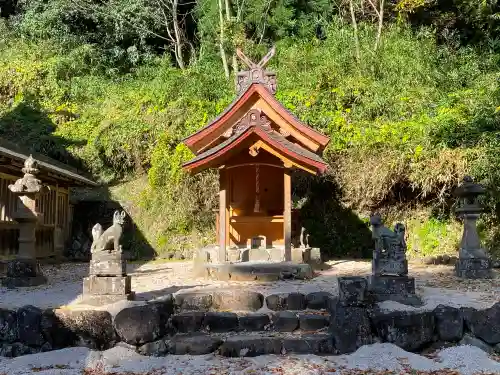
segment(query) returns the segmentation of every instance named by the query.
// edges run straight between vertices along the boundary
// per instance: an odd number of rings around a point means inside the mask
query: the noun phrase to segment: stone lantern
[[[467,176],[463,178],[463,183],[454,191],[454,195],[458,197],[459,201],[458,207],[455,209],[455,213],[463,220],[464,226],[463,234],[459,251],[459,258],[455,266],[455,270],[458,277],[474,279],[491,277],[491,261],[489,257],[481,246],[476,224],[480,215],[483,210],[478,201],[479,196],[485,193],[485,188],[479,184],[475,183],[471,177]]]
[[[46,283],[47,279],[42,273],[36,258],[36,228],[42,215],[41,213],[37,212],[36,203],[36,198],[48,192],[48,187],[42,184],[40,180],[35,177],[38,172],[38,166],[36,160],[31,156],[25,160],[23,171],[24,176],[8,186],[10,191],[17,197],[16,202],[16,206],[12,216],[15,221],[19,224],[19,250],[15,260],[9,262],[7,268],[7,275],[2,284],[8,287],[24,287],[40,285]]]

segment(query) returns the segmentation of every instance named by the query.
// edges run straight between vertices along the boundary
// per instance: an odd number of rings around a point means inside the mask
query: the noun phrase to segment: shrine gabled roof
[[[40,169],[52,173],[57,176],[61,176],[69,181],[71,186],[83,185],[84,186],[98,186],[98,184],[85,175],[85,173],[66,164],[57,161],[42,154],[31,152],[3,138],[0,138],[0,155],[23,163],[31,154],[36,160]]]
[[[259,83],[252,83],[249,87],[233,100],[233,102],[218,116],[203,128],[185,139],[183,141],[190,150],[197,154],[206,144],[209,138],[213,139],[219,137],[228,128],[235,124],[230,118],[248,103],[254,94],[257,95],[265,101],[268,106],[272,108],[292,127],[307,138],[312,140],[318,146],[318,150],[324,149],[329,142],[329,137],[328,137],[312,128],[302,122],[279,102],[269,90],[263,85]]]
[[[324,160],[318,155],[296,144],[289,141],[280,134],[271,129],[266,129],[262,126],[253,124],[246,127],[237,132],[220,144],[199,154],[191,160],[183,164],[183,168],[196,173],[202,170],[219,166],[223,164],[231,150],[238,149],[240,145],[252,135],[255,134],[259,139],[286,158],[297,162],[297,165],[305,166],[314,173],[323,173],[327,170],[328,166]]]

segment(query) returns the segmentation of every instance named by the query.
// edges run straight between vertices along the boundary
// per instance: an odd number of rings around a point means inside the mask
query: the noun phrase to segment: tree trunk
[[[227,18],[228,23],[232,22],[231,21],[232,14],[230,0],[225,0],[226,20]],[[235,53],[236,52],[233,52],[232,59],[232,63],[233,71],[235,75],[238,71],[237,57]],[[236,49],[234,45],[234,41],[232,42],[234,50]]]
[[[228,66],[227,59],[223,43],[224,41],[224,18],[223,13],[222,0],[218,0],[219,14],[220,29],[219,42],[219,46],[224,70],[226,78],[230,77],[229,67]]]
[[[380,44],[382,30],[383,26],[384,8],[384,0],[379,0],[380,2],[380,6],[378,14],[379,16],[378,28],[374,47],[374,52],[376,52]]]
[[[172,19],[174,28],[175,42],[175,53],[176,59],[178,64],[181,69],[184,69],[185,67],[182,54],[182,44],[181,33],[179,28],[177,12],[178,0],[173,0],[172,3]]]
[[[351,15],[352,27],[353,25],[354,38],[356,54],[356,56],[358,63],[361,61],[360,47],[359,42],[358,30],[353,4],[353,0],[349,0],[349,6]]]

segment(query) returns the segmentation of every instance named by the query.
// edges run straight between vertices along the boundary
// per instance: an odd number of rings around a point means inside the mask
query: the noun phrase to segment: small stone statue
[[[91,246],[91,253],[97,253],[103,251],[113,252],[111,251],[121,252],[120,240],[123,230],[124,219],[127,214],[123,211],[120,213],[118,210],[114,212],[113,223],[107,230],[103,232],[102,226],[98,223],[93,227],[92,232],[93,242]]]
[[[403,224],[397,223],[392,231],[383,225],[381,217],[378,213],[370,217],[370,222],[372,226],[372,237],[375,241],[374,255],[372,265],[372,272],[375,276],[390,275],[406,276],[408,273],[408,266],[406,258],[405,228]]]

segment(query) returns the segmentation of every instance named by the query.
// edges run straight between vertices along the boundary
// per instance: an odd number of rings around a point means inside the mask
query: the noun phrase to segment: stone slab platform
[[[97,306],[95,307],[111,304],[122,301],[135,301],[135,292],[131,292],[123,295],[114,295],[110,294],[106,295],[84,295],[79,303],[80,304],[92,306]]]
[[[207,264],[202,267],[205,278],[220,280],[243,281],[272,281],[292,279],[304,280],[313,278],[314,274],[312,268],[309,264],[295,264],[287,262],[274,263],[256,262],[244,262],[240,263],[226,264],[221,265]]]

